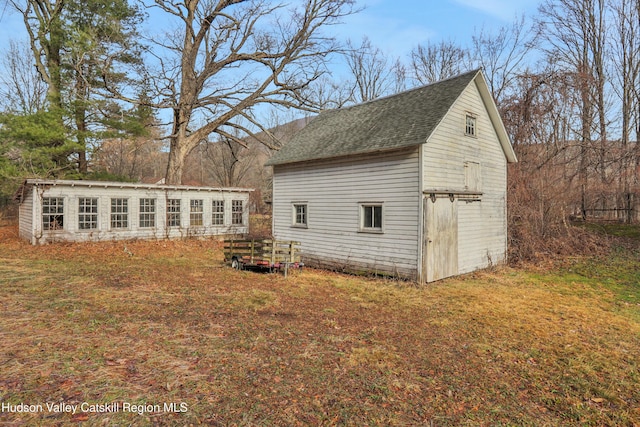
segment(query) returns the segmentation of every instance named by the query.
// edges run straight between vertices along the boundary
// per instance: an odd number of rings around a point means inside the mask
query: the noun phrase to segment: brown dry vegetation
[[[640,297],[637,253],[595,262],[575,260],[560,270],[556,267],[523,270],[505,269],[488,271],[417,288],[408,283],[354,277],[309,269],[289,276],[232,270],[223,265],[219,241],[205,240],[63,244],[35,247],[17,240],[15,227],[0,228],[0,401],[16,405],[55,402],[101,404],[186,402],[187,412],[57,414],[46,411],[36,414],[0,413],[0,425],[168,425],[434,425],[640,425]]]

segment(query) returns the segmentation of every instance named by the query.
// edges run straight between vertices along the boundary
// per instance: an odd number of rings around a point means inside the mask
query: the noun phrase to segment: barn
[[[246,234],[249,230],[248,206],[250,190],[238,188],[222,188],[93,181],[28,179],[21,186],[14,197],[19,203],[19,235],[33,244],[40,244],[63,241],[90,241],[136,239],[155,239],[204,236]]]
[[[402,277],[425,283],[505,262],[507,251],[507,221],[506,216],[507,164],[517,160],[482,71],[475,70],[443,81],[351,107],[322,112],[266,163],[273,167],[273,232],[277,239],[300,241],[305,264],[357,272],[365,271]]]

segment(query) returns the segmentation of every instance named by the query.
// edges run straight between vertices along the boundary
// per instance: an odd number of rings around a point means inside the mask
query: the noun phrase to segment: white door
[[[447,196],[433,199],[425,196],[423,204],[424,213],[423,260],[422,264],[423,276],[427,282],[431,282],[458,274],[458,219],[457,200],[450,200]]]

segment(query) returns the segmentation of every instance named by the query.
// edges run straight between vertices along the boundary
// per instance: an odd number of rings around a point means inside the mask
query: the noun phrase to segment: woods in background
[[[406,58],[389,55],[367,39],[342,41],[328,35],[327,29],[348,14],[357,13],[355,2],[348,0],[307,0],[296,6],[275,7],[265,2],[240,0],[194,1],[100,2],[8,0],[7,4],[23,17],[29,39],[12,41],[3,57],[0,84],[0,192],[8,195],[25,176],[145,180],[256,188],[268,200],[270,177],[263,164],[305,120],[323,109],[339,108],[444,79],[482,66],[520,162],[510,167],[509,211],[512,246],[519,248],[515,258],[535,258],[537,252],[570,251],[581,239],[570,240],[569,221],[594,218],[631,222],[640,220],[640,147],[640,3],[636,0],[543,0],[535,16],[516,18],[512,24],[494,31],[479,29],[467,43],[453,42],[454,37],[413,46]],[[165,35],[146,36],[151,17],[168,22]]]

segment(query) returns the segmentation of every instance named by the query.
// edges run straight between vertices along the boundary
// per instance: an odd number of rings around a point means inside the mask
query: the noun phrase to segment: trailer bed
[[[300,242],[269,239],[230,239],[224,241],[224,247],[225,261],[230,262],[232,267],[238,269],[266,269],[270,271],[282,271],[286,277],[288,269],[293,268],[301,268],[305,265],[301,262],[300,246]]]

